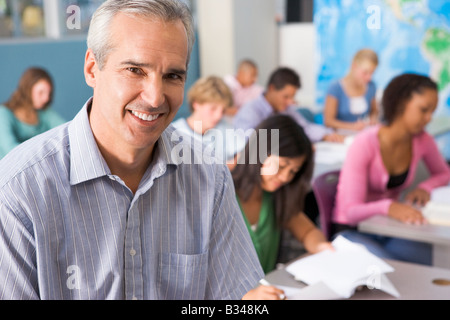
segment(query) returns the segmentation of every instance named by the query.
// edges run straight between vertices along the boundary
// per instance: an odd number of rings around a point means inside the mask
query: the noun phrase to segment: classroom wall
[[[52,107],[67,120],[71,120],[78,112],[84,104],[92,95],[92,89],[86,84],[83,71],[86,48],[86,41],[84,37],[67,40],[52,40],[48,39],[34,40],[0,41],[0,103],[6,102],[17,86],[19,80],[25,70],[32,66],[38,66],[46,69],[52,76],[55,86],[54,99]],[[199,75],[198,45],[194,45],[188,72],[186,92]],[[185,100],[176,117],[185,117],[190,113]]]
[[[85,84],[83,72],[84,59],[86,48],[86,44],[84,39],[74,39],[70,40],[54,40],[6,41],[0,42],[0,100],[3,104],[10,96],[17,86],[19,80],[25,70],[32,66],[36,66],[44,68],[51,74],[55,85],[54,99],[52,107],[57,111],[67,120],[72,119],[92,94],[92,89]]]
[[[279,26],[279,64],[293,69],[300,75],[301,81],[301,88],[297,93],[296,99],[299,105],[307,108],[314,112],[319,112],[320,108],[316,104],[316,94],[315,96],[317,74],[316,65],[316,31],[313,23],[287,23]]]
[[[259,77],[258,81],[261,85],[265,85],[270,74],[278,66],[278,37],[275,8],[275,0],[197,0],[197,15],[199,35],[199,45],[200,69],[202,76],[214,75],[221,76],[235,73],[237,65],[242,58],[253,58],[259,66]]]

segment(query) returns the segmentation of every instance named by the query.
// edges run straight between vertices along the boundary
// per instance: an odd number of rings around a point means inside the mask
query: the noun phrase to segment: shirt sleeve
[[[295,106],[290,106],[284,113],[294,118],[299,125],[302,126],[306,134],[313,143],[320,141],[327,135],[333,132],[333,130],[322,125],[310,122],[307,120],[300,114]]]
[[[39,299],[37,282],[36,253],[34,243],[34,238],[31,232],[26,228],[26,224],[10,209],[4,203],[0,202],[0,298],[2,300],[22,300]]]
[[[328,88],[327,92],[327,96],[328,95],[332,96],[340,100],[342,93],[342,91],[340,87],[339,81],[333,81]]]
[[[368,195],[370,191],[369,186],[371,177],[370,172],[370,165],[375,153],[371,149],[371,145],[367,138],[360,138],[356,139],[349,148],[346,158],[342,167],[339,179],[337,199],[339,215],[344,216],[348,224],[353,225],[374,215],[382,214],[387,216],[392,199],[388,198],[372,201],[367,201]]]
[[[450,180],[450,169],[447,163],[441,154],[432,136],[426,133],[425,133],[421,139],[420,148],[423,148],[423,159],[429,171],[430,177],[426,180],[419,184],[418,187],[430,192],[436,187],[443,186],[448,184]]]
[[[264,275],[254,247],[249,235],[235,196],[233,182],[229,171],[226,166],[222,166],[222,172],[223,178],[216,186],[216,190],[219,190],[216,195],[214,213],[214,224],[211,232],[209,264],[209,270],[206,293],[206,299],[222,299],[226,300],[230,299],[235,300],[240,299],[249,291],[254,288]]]

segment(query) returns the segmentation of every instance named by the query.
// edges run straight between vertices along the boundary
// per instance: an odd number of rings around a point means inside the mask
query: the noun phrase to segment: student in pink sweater
[[[431,264],[431,246],[423,243],[360,233],[356,229],[356,225],[361,221],[375,215],[384,215],[408,224],[422,224],[426,222],[418,207],[425,205],[430,198],[430,192],[434,188],[448,184],[450,180],[450,168],[440,153],[434,140],[424,129],[431,119],[437,105],[438,98],[437,85],[428,77],[415,74],[402,74],[391,81],[385,90],[382,100],[385,122],[359,133],[350,147],[340,175],[333,217],[333,228],[335,233],[339,233],[353,241],[365,244],[370,251],[381,257],[427,264]],[[405,196],[404,202],[400,201],[400,194],[413,183],[419,160],[423,160],[430,173],[430,177]]]

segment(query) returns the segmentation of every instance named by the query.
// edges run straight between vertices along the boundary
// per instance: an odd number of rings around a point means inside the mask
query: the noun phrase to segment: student
[[[49,107],[52,103],[53,91],[53,82],[51,76],[44,69],[33,67],[25,71],[20,80],[17,88],[11,96],[9,100],[0,106],[0,158],[2,158],[12,149],[32,137],[44,132],[65,122],[60,116]]]
[[[233,115],[247,102],[252,100],[256,98],[263,92],[264,88],[257,83],[258,75],[258,66],[253,60],[249,59],[244,59],[239,63],[237,71],[235,75],[228,75],[224,77],[224,82],[228,85],[232,92],[233,98],[233,108],[226,112],[227,115]]]
[[[6,156],[0,164],[0,299],[134,299],[241,299],[264,276],[237,203],[230,172],[225,165],[192,164],[176,161],[170,153],[178,144],[170,139],[174,128],[167,128],[182,104],[189,57],[194,41],[192,16],[184,2],[176,0],[109,0],[104,2],[94,14],[89,31],[84,71],[87,84],[93,88],[93,95],[72,121],[27,141]]]
[[[237,163],[232,172],[236,193],[246,224],[265,274],[275,269],[279,249],[281,230],[286,228],[302,243],[308,252],[313,253],[328,249],[332,249],[332,245],[326,240],[323,234],[303,212],[304,199],[310,187],[310,182],[314,165],[312,144],[300,126],[289,115],[275,115],[268,118],[261,123],[250,138],[245,148],[239,155]],[[264,299],[278,299],[282,292],[274,287],[266,286],[260,286],[247,294],[245,298]],[[275,129],[278,133],[278,138],[272,133]],[[267,153],[260,153],[263,148]]]
[[[433,138],[425,131],[425,127],[431,119],[438,102],[437,84],[426,76],[415,74],[402,74],[391,80],[384,92],[382,100],[385,123],[377,125],[358,134],[350,147],[339,178],[333,219],[335,232],[339,232],[350,240],[363,243],[375,254],[382,257],[426,264],[431,264],[431,248],[429,244],[394,238],[384,237],[359,233],[356,229],[357,223],[375,215],[384,215],[408,224],[422,224],[426,221],[417,207],[425,205],[430,198],[430,192],[434,188],[448,184],[450,180],[450,169],[441,155]],[[413,183],[418,163],[423,160],[430,173],[430,177],[421,183],[405,196],[405,202],[400,201],[401,193]]]
[[[312,123],[301,116],[294,104],[294,99],[297,91],[301,86],[299,75],[293,69],[282,67],[275,70],[270,77],[265,92],[255,99],[246,103],[238,112],[233,119],[233,124],[236,129],[241,129],[246,130],[255,128],[261,122],[271,115],[277,113],[288,115],[292,117],[302,126],[309,138],[313,143],[324,140],[324,141],[343,142],[344,137],[335,133],[330,129],[318,124]]]
[[[222,79],[216,76],[211,76],[198,79],[189,90],[188,95],[188,100],[191,111],[191,115],[187,118],[180,118],[172,124],[183,137],[192,137],[202,142],[205,146],[210,154],[214,156],[223,163],[225,163],[244,147],[245,140],[237,139],[238,137],[233,134],[229,134],[233,127],[223,120],[223,116],[227,109],[232,108],[233,100],[231,91]],[[231,137],[231,139],[226,138]]]
[[[372,80],[372,76],[378,65],[378,58],[376,53],[370,49],[362,49],[355,54],[349,71],[346,76],[341,79],[334,81],[330,86],[327,93],[324,109],[324,122],[326,126],[335,129],[345,129],[355,131],[359,131],[378,122],[378,111],[376,103],[376,88],[375,84]]]

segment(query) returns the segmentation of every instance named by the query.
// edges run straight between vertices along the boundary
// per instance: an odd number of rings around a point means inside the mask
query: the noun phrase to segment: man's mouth
[[[133,115],[144,121],[154,121],[159,118],[160,114],[150,115],[152,114],[146,114],[135,111],[130,111]]]

